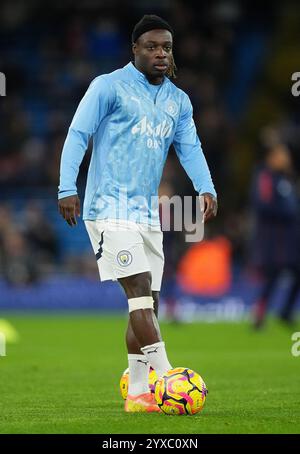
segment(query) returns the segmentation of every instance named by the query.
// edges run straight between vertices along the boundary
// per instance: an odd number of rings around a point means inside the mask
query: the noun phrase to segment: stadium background
[[[292,149],[298,173],[300,168],[299,102],[291,93],[291,75],[296,71],[299,60],[299,8],[292,4],[266,6],[226,1],[197,3],[166,1],[100,2],[53,2],[46,7],[37,1],[3,2],[1,8],[1,70],[7,78],[7,96],[0,103],[1,126],[0,149],[0,206],[1,308],[35,308],[86,307],[113,309],[127,308],[118,287],[110,283],[103,285],[99,296],[96,265],[82,221],[74,232],[57,215],[56,200],[60,154],[69,124],[79,101],[93,78],[123,65],[131,59],[130,35],[134,24],[149,9],[167,18],[176,30],[174,54],[178,68],[177,84],[188,92],[192,100],[197,127],[219,196],[219,217],[206,227],[206,239],[225,238],[229,242],[220,253],[223,269],[213,265],[202,281],[213,280],[205,289],[198,285],[183,289],[175,283],[180,281],[176,272],[189,245],[180,234],[166,235],[165,246],[167,261],[165,294],[180,301],[187,297],[191,311],[195,301],[220,302],[235,318],[235,309],[239,315],[252,302],[260,279],[251,272],[247,253],[251,244],[250,182],[255,167],[260,160],[261,146],[265,136],[278,132]],[[161,194],[193,195],[195,191],[171,150],[161,188]],[[82,196],[89,157],[88,153],[80,172],[79,189]]]
[[[0,71],[6,75],[7,95],[0,99],[0,315],[17,326],[25,343],[10,352],[21,356],[33,343],[46,342],[46,336],[58,325],[73,338],[78,321],[72,319],[69,325],[57,315],[52,319],[48,311],[92,310],[91,323],[86,326],[87,332],[94,328],[95,352],[98,340],[92,314],[97,311],[96,319],[101,320],[102,311],[120,313],[124,320],[127,307],[126,299],[116,284],[109,282],[100,285],[95,260],[82,221],[72,231],[57,213],[57,190],[60,154],[69,124],[79,101],[93,78],[124,65],[131,59],[130,37],[133,26],[144,13],[156,13],[168,20],[175,29],[175,59],[178,69],[176,84],[188,92],[194,107],[194,118],[219,197],[219,215],[206,229],[206,238],[212,248],[192,257],[185,254],[192,245],[184,242],[182,233],[165,234],[166,271],[162,296],[167,305],[161,314],[172,319],[216,321],[231,321],[244,319],[261,286],[261,277],[251,269],[250,256],[253,219],[250,204],[250,186],[253,174],[262,157],[263,143],[277,135],[290,147],[294,159],[296,180],[299,187],[300,155],[300,99],[291,95],[291,75],[300,69],[300,7],[294,2],[263,3],[226,1],[202,2],[161,0],[111,1],[92,0],[80,2],[54,0],[50,3],[34,1],[5,1],[1,3],[0,26]],[[161,194],[194,195],[192,186],[171,149],[161,187]],[[218,332],[224,344],[222,351],[213,331],[203,327],[208,349],[223,368],[221,353],[236,348],[236,340],[245,336],[245,327],[220,327]],[[259,340],[241,341],[239,354],[249,341],[259,354],[255,364],[258,368],[268,352],[272,357],[274,348],[289,348],[290,334],[274,329],[263,348]],[[290,277],[284,274],[274,295],[273,306],[279,305]],[[78,184],[82,201],[89,156],[88,152],[81,168]],[[175,328],[170,337],[180,352],[179,336],[185,346],[185,335]],[[124,325],[117,317],[111,324],[121,342]],[[31,326],[29,321],[33,309],[43,313],[37,317]],[[285,368],[291,380],[295,369]],[[75,430],[79,431],[88,426],[74,424]],[[193,282],[184,282],[189,273],[193,275]],[[12,426],[6,430],[19,431],[21,426]],[[191,329],[197,337],[199,331],[194,325]],[[269,431],[267,421],[260,431]],[[190,368],[194,364],[190,349]],[[199,268],[199,260],[207,265]],[[50,430],[41,425],[39,431]],[[18,340],[17,332],[10,339]],[[16,361],[14,373],[19,370]],[[33,330],[36,337],[29,338]],[[232,429],[222,425],[224,431]]]

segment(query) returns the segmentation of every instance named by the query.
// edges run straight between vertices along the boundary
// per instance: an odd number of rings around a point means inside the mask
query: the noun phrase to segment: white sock
[[[158,342],[151,345],[146,346],[141,348],[141,350],[147,358],[150,364],[156,372],[159,378],[160,377],[165,374],[168,370],[172,369],[172,367],[168,360],[165,348],[165,342]]]
[[[149,377],[149,372],[150,366],[149,362],[144,354],[128,354],[129,372],[129,379],[128,394],[133,395],[137,395],[149,392],[149,387],[148,383]]]

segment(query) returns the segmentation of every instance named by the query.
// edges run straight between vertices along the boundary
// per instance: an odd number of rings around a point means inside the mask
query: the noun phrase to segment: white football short
[[[101,281],[109,280],[113,280],[145,272],[151,272],[152,278],[152,291],[160,291],[164,265],[164,257],[162,244],[163,238],[163,234],[159,227],[149,229],[149,226],[132,222],[117,220],[86,220],[85,225],[90,238],[97,262]]]

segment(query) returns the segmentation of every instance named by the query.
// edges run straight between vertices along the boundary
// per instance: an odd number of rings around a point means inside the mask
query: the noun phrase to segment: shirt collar
[[[146,77],[143,73],[138,70],[132,62],[129,62],[124,68],[128,70],[133,78],[136,80],[140,80],[140,81],[145,83],[151,85]],[[161,85],[163,85],[167,79],[167,77],[165,76]]]

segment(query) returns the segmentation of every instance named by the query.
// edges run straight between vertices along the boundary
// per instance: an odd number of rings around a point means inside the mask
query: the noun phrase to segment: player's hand
[[[76,195],[72,195],[74,196],[69,196],[58,200],[58,207],[59,211],[62,216],[71,227],[77,225],[77,221],[76,217],[81,215],[80,214],[80,200],[78,196]]]
[[[217,216],[218,205],[217,198],[212,195],[213,194],[208,193],[204,193],[199,196],[203,197],[204,203],[204,209],[203,218],[204,222],[206,222],[211,219]]]

